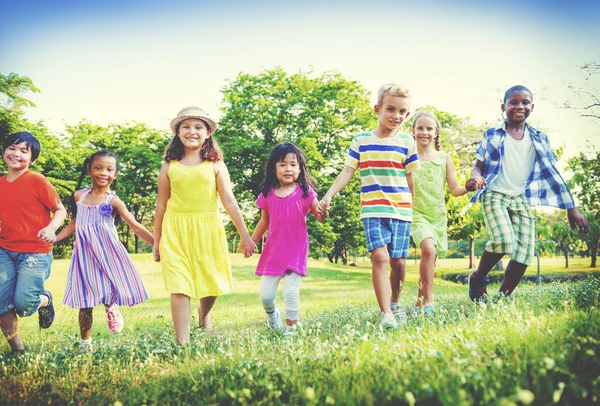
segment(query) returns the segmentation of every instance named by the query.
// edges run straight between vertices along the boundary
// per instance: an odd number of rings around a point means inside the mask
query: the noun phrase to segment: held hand
[[[153,257],[155,262],[160,262],[159,244],[155,241],[155,243],[153,246]]]
[[[318,203],[317,210],[321,215],[327,215],[329,209],[331,205],[332,200],[328,195],[324,196],[322,200]]]
[[[586,234],[589,232],[589,224],[585,217],[575,208],[567,210],[568,218],[570,225],[573,230],[580,231]]]
[[[56,238],[55,230],[51,227],[48,226],[39,231],[37,236],[43,241],[47,243],[51,243],[55,242]]]
[[[242,237],[242,239],[238,247],[238,251],[242,253],[243,253],[246,258],[250,257],[254,252],[256,248],[256,245],[254,241],[248,236],[249,237]]]
[[[480,176],[476,176],[469,179],[465,184],[465,188],[469,191],[474,191],[478,189],[483,188],[486,184],[486,179]]]

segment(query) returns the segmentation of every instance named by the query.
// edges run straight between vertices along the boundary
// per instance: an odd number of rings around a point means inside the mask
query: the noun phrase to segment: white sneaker
[[[274,312],[275,317],[272,319],[269,314],[268,317],[268,327],[273,330],[278,330],[282,328],[283,328],[282,311],[281,307],[276,307],[275,311]]]
[[[286,326],[286,327],[283,333],[283,337],[286,338],[293,337],[291,336],[296,336],[298,332],[297,331],[295,324],[294,326]]]
[[[392,309],[392,313],[396,319],[398,326],[401,326],[407,323],[407,315],[403,306],[401,305],[396,308],[397,309]]]
[[[381,312],[380,317],[381,317],[381,321],[380,325],[385,329],[396,329],[398,326],[396,319],[396,318],[393,313],[387,313]]]

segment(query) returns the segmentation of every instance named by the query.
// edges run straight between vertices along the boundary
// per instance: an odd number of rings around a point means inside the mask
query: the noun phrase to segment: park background
[[[500,106],[505,89],[522,83],[533,90],[535,107],[529,122],[547,132],[560,158],[559,164],[592,228],[586,237],[570,231],[564,212],[537,208],[537,247],[543,274],[559,280],[564,276],[578,277],[596,273],[600,204],[600,84],[600,5],[586,1],[521,3],[511,0],[496,4],[467,1],[459,5],[438,1],[384,3],[347,2],[178,2],[144,1],[68,2],[0,1],[0,142],[11,131],[29,130],[42,141],[42,155],[31,168],[48,176],[65,202],[73,191],[85,157],[102,148],[118,154],[121,172],[115,189],[137,219],[151,229],[158,171],[169,134],[169,121],[185,105],[200,105],[220,121],[215,137],[223,147],[237,197],[250,229],[258,222],[258,210],[254,204],[268,152],[282,140],[295,142],[305,150],[310,170],[322,196],[340,170],[352,135],[377,124],[372,109],[380,84],[393,81],[406,85],[413,95],[412,113],[427,107],[442,120],[442,148],[452,155],[460,182],[468,177],[476,148],[484,129],[501,121]],[[303,336],[291,343],[265,331],[251,261],[232,254],[237,291],[219,301],[215,313],[217,335],[209,338],[200,336],[183,352],[174,346],[170,315],[158,265],[149,260],[149,248],[121,224],[119,237],[132,253],[153,296],[147,304],[124,310],[127,326],[121,338],[110,337],[98,312],[93,333],[99,344],[91,357],[76,350],[76,312],[59,305],[56,326],[39,335],[34,319],[23,319],[24,338],[33,351],[19,360],[0,354],[2,397],[13,403],[67,402],[123,403],[407,403],[511,403],[588,402],[598,398],[598,281],[521,286],[512,302],[493,303],[485,312],[470,305],[464,287],[443,279],[458,280],[474,267],[486,237],[478,205],[469,205],[466,197],[448,199],[451,258],[440,262],[435,290],[441,313],[434,321],[413,317],[404,330],[392,333],[379,332],[359,209],[359,181],[357,177],[334,201],[329,222],[323,225],[309,218],[312,260],[303,290]],[[50,285],[60,302],[71,246],[69,241],[57,245]],[[416,293],[418,250],[412,249],[403,304],[410,313]],[[227,224],[230,247],[236,246],[235,229]],[[402,128],[409,133],[411,119]]]

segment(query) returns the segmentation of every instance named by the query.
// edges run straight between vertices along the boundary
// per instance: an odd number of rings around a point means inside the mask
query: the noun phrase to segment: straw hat
[[[177,117],[172,120],[170,124],[171,129],[175,135],[179,124],[183,121],[189,118],[193,118],[200,119],[204,121],[208,124],[210,130],[214,131],[217,127],[217,123],[211,119],[209,115],[205,111],[198,107],[194,106],[187,106],[182,109],[178,112]]]

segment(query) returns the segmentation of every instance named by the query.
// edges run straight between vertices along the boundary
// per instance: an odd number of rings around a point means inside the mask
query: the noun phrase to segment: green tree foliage
[[[343,166],[343,161],[353,135],[374,126],[376,122],[369,101],[369,92],[357,82],[348,80],[338,73],[330,72],[316,77],[309,73],[288,74],[279,67],[253,75],[241,73],[223,89],[223,115],[216,137],[223,147],[226,161],[234,183],[234,193],[244,211],[251,214],[249,222],[254,225],[258,218],[258,211],[254,204],[259,188],[265,177],[264,168],[269,152],[278,144],[285,141],[293,142],[306,152],[308,169],[317,182],[320,197],[331,184]],[[309,222],[311,231],[313,252],[328,250],[332,253],[337,252],[345,262],[348,249],[357,247],[360,241],[357,230],[359,199],[359,180],[358,176],[335,200],[330,214],[333,221],[326,225]]]
[[[27,130],[26,122],[22,117],[24,107],[35,107],[34,103],[19,94],[26,92],[39,93],[39,89],[35,86],[30,78],[13,73],[6,75],[0,73],[0,144],[4,141],[6,136],[12,133]]]

